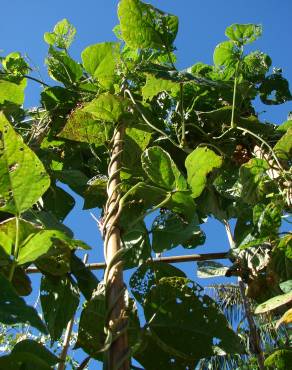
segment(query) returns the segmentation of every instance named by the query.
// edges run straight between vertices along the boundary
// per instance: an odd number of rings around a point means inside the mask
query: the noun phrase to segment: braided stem
[[[124,293],[123,273],[122,264],[120,261],[115,262],[117,256],[121,251],[121,243],[120,232],[118,224],[119,213],[119,203],[120,197],[119,192],[121,161],[121,156],[123,148],[123,140],[125,129],[124,125],[120,125],[115,129],[111,144],[111,157],[108,169],[109,179],[107,189],[108,200],[106,206],[106,221],[104,225],[104,234],[105,238],[104,243],[105,258],[108,268],[105,275],[106,295],[106,300],[108,315],[107,331],[111,331],[114,339],[108,351],[107,366],[107,370],[130,370],[130,363],[127,354],[129,350],[128,347],[127,333],[124,329],[127,325],[127,318],[125,314],[126,311]],[[116,335],[117,332],[121,332],[121,335]]]

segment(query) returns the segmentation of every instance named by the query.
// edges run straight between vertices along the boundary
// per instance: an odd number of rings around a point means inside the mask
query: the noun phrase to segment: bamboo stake
[[[147,260],[155,263],[159,262],[170,263],[183,263],[188,262],[203,261],[221,259],[227,259],[228,257],[228,252],[220,252],[216,253],[196,254],[176,256],[160,257]],[[102,262],[98,263],[92,263],[85,266],[91,270],[101,270],[106,268],[106,264],[105,262]],[[26,269],[26,273],[31,274],[41,272],[35,267],[30,267]]]

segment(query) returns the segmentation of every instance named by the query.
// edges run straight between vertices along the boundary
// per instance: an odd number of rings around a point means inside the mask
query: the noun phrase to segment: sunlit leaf
[[[9,212],[15,214],[19,214],[26,210],[36,203],[50,185],[50,179],[42,163],[32,150],[24,143],[22,138],[14,130],[3,114],[1,112],[0,117],[0,176],[1,180],[0,189],[0,210]]]
[[[290,292],[288,293],[276,296],[270,299],[256,307],[255,312],[255,314],[259,314],[274,310],[275,309],[291,302],[292,302],[292,292]]]

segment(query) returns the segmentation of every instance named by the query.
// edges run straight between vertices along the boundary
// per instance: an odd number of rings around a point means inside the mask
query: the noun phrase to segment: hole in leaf
[[[19,163],[13,163],[15,164],[11,164],[9,167],[9,172],[13,172],[14,171],[19,167]]]

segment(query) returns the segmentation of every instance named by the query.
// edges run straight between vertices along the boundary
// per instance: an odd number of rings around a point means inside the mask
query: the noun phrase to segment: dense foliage
[[[1,58],[0,81],[0,283],[0,322],[8,325],[24,323],[49,336],[52,343],[59,340],[66,326],[77,310],[80,301],[84,303],[80,318],[75,348],[81,348],[92,358],[102,360],[112,340],[106,333],[108,312],[105,301],[105,287],[75,254],[77,250],[90,248],[83,242],[73,239],[73,233],[62,223],[74,206],[74,200],[59,184],[66,184],[84,199],[84,209],[105,207],[110,144],[114,129],[122,125],[126,131],[123,149],[120,194],[120,226],[123,250],[119,257],[125,269],[136,267],[128,286],[126,315],[129,319],[127,330],[132,357],[146,369],[194,369],[201,359],[217,355],[243,355],[250,351],[232,329],[218,304],[182,272],[170,264],[150,262],[153,252],[161,253],[181,245],[188,250],[204,244],[205,236],[200,227],[210,215],[222,222],[229,233],[231,247],[229,256],[234,265],[228,270],[213,262],[203,263],[198,267],[202,274],[217,274],[238,275],[247,285],[247,295],[257,303],[256,314],[270,312],[278,327],[291,324],[292,280],[292,234],[279,232],[283,219],[287,219],[292,202],[291,183],[292,119],[278,125],[260,121],[253,104],[257,96],[264,104],[277,105],[292,99],[287,80],[283,77],[280,69],[271,69],[272,59],[258,50],[245,54],[245,45],[255,42],[261,35],[261,26],[250,24],[233,24],[224,31],[227,38],[214,49],[214,65],[197,63],[183,71],[177,70],[174,42],[178,29],[178,18],[137,0],[121,0],[118,7],[119,24],[113,29],[118,41],[100,43],[88,46],[81,52],[81,62],[73,60],[68,51],[77,31],[65,18],[43,36],[49,47],[46,61],[49,75],[57,84],[49,86],[32,76],[30,66],[17,51]],[[17,342],[10,353],[0,358],[0,369],[52,369],[60,360],[36,340],[24,339]],[[26,270],[33,263],[41,273],[40,299],[43,318],[20,297],[31,294],[31,282]],[[266,367],[285,369],[292,354],[287,341],[274,353],[277,343],[264,355]],[[22,107],[27,79],[33,79],[43,85],[39,108],[29,110]],[[158,213],[152,225],[145,224],[144,218],[154,210]],[[146,324],[140,325],[137,307],[143,310]],[[228,222],[235,219],[235,230],[231,236]]]

